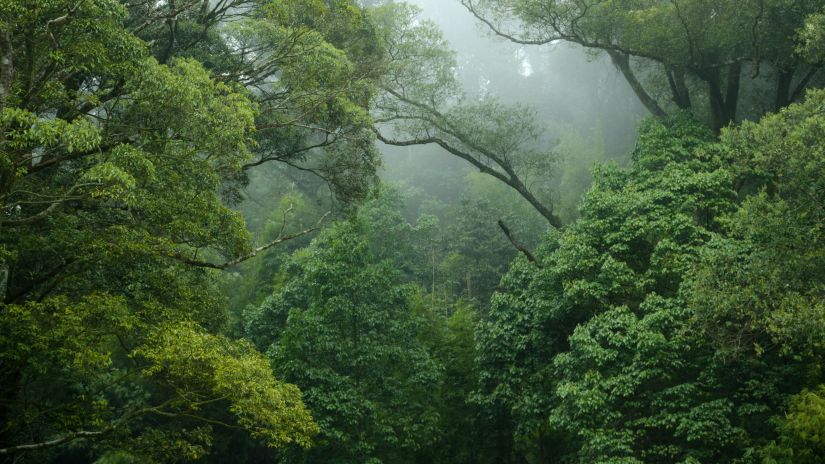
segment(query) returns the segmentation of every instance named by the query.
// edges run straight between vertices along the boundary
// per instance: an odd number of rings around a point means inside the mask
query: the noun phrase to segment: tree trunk
[[[779,70],[778,74],[775,99],[774,107],[774,111],[778,111],[789,104],[790,93],[790,89],[795,72],[795,68],[790,70]]]
[[[0,30],[0,112],[4,109],[8,103],[12,93],[13,63],[12,58],[13,52],[12,47],[8,33],[4,30]],[[0,158],[0,194],[4,194],[10,191],[16,175],[15,170],[15,166],[10,161],[9,157],[5,156],[5,160]],[[6,128],[0,128],[0,150],[6,151],[8,149],[5,145],[5,132]]]
[[[11,94],[11,88],[13,73],[13,59],[12,61],[13,52],[12,45],[8,33],[0,29],[0,110],[4,109]]]
[[[734,63],[728,66],[726,86],[724,94],[722,89],[721,78],[719,69],[711,69],[696,73],[698,77],[706,82],[708,89],[708,95],[711,112],[711,127],[717,134],[725,127],[736,120],[741,80],[741,72],[742,68],[741,63]]]
[[[741,63],[734,63],[729,66],[727,80],[727,89],[725,99],[725,116],[726,120],[725,125],[729,124],[736,121],[737,115],[740,88],[742,67]]]
[[[656,100],[650,96],[636,77],[630,65],[630,60],[628,55],[612,50],[606,50],[614,63],[623,75],[628,83],[643,105],[656,117],[661,118],[667,116],[667,113],[661,108]]]
[[[788,104],[798,101],[803,95],[814,76],[817,74],[822,67],[820,66],[814,66],[806,73],[797,85],[795,89],[790,93],[788,100]]]
[[[721,89],[719,71],[715,69],[703,73],[700,77],[706,82],[708,89],[708,95],[711,114],[711,127],[717,135],[728,122],[726,115],[726,104]]]
[[[554,228],[561,228],[562,224],[561,219],[553,213],[553,211],[538,200],[517,177],[511,177],[510,182],[507,183],[513,188],[539,212]]]
[[[691,109],[692,105],[689,90],[686,84],[686,80],[684,71],[678,71],[670,69],[666,69],[666,72],[674,103],[681,109],[686,110]]]

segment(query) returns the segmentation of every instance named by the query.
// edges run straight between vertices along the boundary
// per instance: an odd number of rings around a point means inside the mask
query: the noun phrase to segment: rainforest
[[[0,0],[0,463],[107,464],[170,463],[397,464],[820,464],[825,457],[825,0],[54,0]]]

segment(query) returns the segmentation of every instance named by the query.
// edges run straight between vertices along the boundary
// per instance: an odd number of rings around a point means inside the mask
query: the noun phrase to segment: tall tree
[[[541,268],[523,260],[515,265],[502,284],[507,290],[495,295],[489,321],[480,326],[478,335],[481,366],[479,400],[493,411],[504,411],[515,422],[515,441],[526,455],[542,463],[561,453],[574,462],[737,462],[766,458],[787,462],[818,457],[820,443],[806,435],[806,427],[819,421],[817,389],[824,379],[820,373],[822,314],[821,232],[822,216],[818,175],[822,162],[815,133],[821,122],[822,91],[816,91],[802,104],[794,104],[780,113],[723,133],[721,143],[712,143],[711,135],[687,120],[650,121],[642,128],[630,169],[603,168],[581,207],[581,219],[562,232],[550,234],[538,257]],[[784,417],[784,407],[790,403],[792,415]]]
[[[37,461],[71,455],[88,462],[115,450],[148,460],[195,459],[209,452],[216,429],[246,430],[253,439],[277,448],[293,442],[307,447],[316,428],[295,387],[275,379],[265,360],[246,344],[225,338],[226,304],[216,285],[215,270],[228,268],[312,228],[276,235],[260,246],[254,245],[240,215],[231,209],[245,181],[245,171],[271,159],[291,163],[324,174],[341,199],[359,199],[371,188],[377,162],[365,105],[371,93],[357,74],[366,67],[348,56],[367,60],[371,52],[348,32],[359,31],[368,38],[362,11],[350,2],[121,2],[94,0],[74,2],[7,2],[0,7],[0,342],[3,351],[0,455]],[[178,451],[157,446],[163,442],[176,444]]]
[[[305,394],[305,399],[320,427],[318,443],[312,450],[286,452],[282,459],[286,462],[415,462],[416,452],[434,442],[438,420],[433,396],[441,377],[440,370],[416,335],[422,327],[422,321],[411,310],[412,287],[402,284],[390,261],[377,259],[364,237],[369,224],[355,221],[335,224],[315,240],[311,246],[296,253],[285,269],[285,281],[264,304],[247,314],[247,333],[261,349],[267,351],[279,376],[297,384]]]
[[[686,109],[709,115],[709,124],[716,131],[743,117],[758,117],[768,111],[777,110],[800,98],[822,68],[821,60],[797,53],[797,31],[803,27],[807,17],[821,9],[824,3],[817,1],[759,0],[745,1],[672,0],[662,1],[631,1],[587,0],[583,1],[525,0],[461,0],[463,4],[496,34],[521,44],[550,44],[562,40],[607,53],[640,100],[654,116],[661,117],[677,109]],[[645,81],[651,73],[666,84],[670,103],[666,103]],[[764,88],[770,89],[771,99],[763,98]]]

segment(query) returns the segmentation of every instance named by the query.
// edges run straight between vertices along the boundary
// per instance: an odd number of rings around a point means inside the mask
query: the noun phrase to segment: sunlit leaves
[[[251,249],[251,238],[239,213],[229,207],[243,178],[242,170],[256,144],[253,138],[259,108],[252,93],[234,79],[213,74],[195,59],[169,56],[159,61],[146,55],[152,47],[134,36],[125,25],[154,35],[154,15],[126,18],[126,8],[118,2],[96,1],[66,2],[30,2],[22,9],[0,5],[0,22],[11,43],[11,73],[4,67],[4,98],[0,121],[0,190],[2,233],[2,290],[3,398],[4,446],[58,439],[50,453],[61,454],[60,444],[73,444],[91,460],[116,448],[146,460],[199,459],[209,452],[214,431],[207,423],[245,430],[254,438],[277,448],[293,442],[307,447],[316,427],[303,405],[297,388],[274,380],[269,362],[246,344],[238,344],[218,335],[226,323],[225,304],[216,291],[214,273],[183,265],[180,258],[235,258]],[[75,442],[77,431],[91,430],[96,438]],[[184,22],[192,17],[188,11],[180,13]],[[198,31],[213,40],[214,31]]]
[[[820,12],[812,14],[808,17],[805,23],[800,29],[798,33],[800,43],[797,50],[802,55],[808,60],[812,62],[821,62],[825,55],[825,13]]]
[[[163,378],[188,396],[192,404],[184,403],[182,407],[198,408],[199,402],[206,404],[218,398],[229,403],[229,408],[238,418],[238,423],[251,433],[253,437],[263,439],[270,447],[278,447],[293,443],[306,447],[310,445],[311,439],[318,429],[302,402],[300,393],[294,385],[282,383],[274,379],[269,362],[249,344],[230,341],[222,337],[205,333],[195,325],[183,323],[160,328],[149,337],[146,346],[136,351],[138,356],[149,360],[151,364],[144,372],[151,376]]]
[[[825,460],[825,438],[822,433],[825,428],[825,387],[821,386],[811,391],[807,390],[801,392],[791,398],[787,414],[777,420],[780,439],[768,448],[767,456],[764,462],[772,464],[813,464]]]

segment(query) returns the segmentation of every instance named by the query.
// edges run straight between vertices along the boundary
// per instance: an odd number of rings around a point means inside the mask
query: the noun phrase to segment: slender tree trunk
[[[689,91],[687,87],[685,74],[684,71],[679,71],[671,69],[667,69],[666,72],[674,103],[681,109],[688,110],[692,108],[692,104]]]
[[[468,299],[472,299],[472,292],[471,277],[471,273],[469,269],[468,269],[466,273],[466,277],[467,293]]]
[[[8,34],[5,30],[0,30],[0,112],[6,107],[11,97],[13,72],[13,54],[12,45]],[[4,194],[11,190],[15,175],[15,168],[7,156],[5,159],[0,159],[0,194]],[[5,142],[5,128],[0,128],[0,150],[6,151]]]
[[[10,97],[13,72],[13,51],[11,41],[6,31],[0,30],[0,110],[4,109]]]
[[[613,50],[608,50],[607,52],[628,83],[643,105],[656,117],[662,118],[668,114],[663,110],[655,99],[649,95],[637,78],[630,65],[630,56]]]
[[[435,304],[436,294],[435,290],[436,276],[436,263],[435,246],[433,245],[431,249],[432,270],[431,293],[431,310],[434,311],[435,309]]]
[[[814,76],[821,70],[822,66],[814,66],[805,74],[797,85],[795,89],[790,93],[788,100],[788,104],[792,103],[799,100],[803,95]]]

